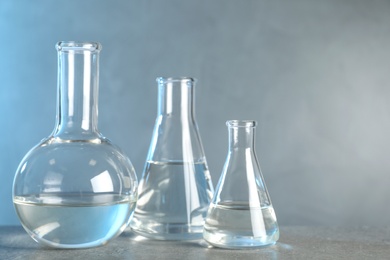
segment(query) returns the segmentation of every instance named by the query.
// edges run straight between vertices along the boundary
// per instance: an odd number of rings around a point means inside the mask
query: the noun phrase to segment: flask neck
[[[230,151],[238,151],[249,152],[247,151],[253,152],[255,143],[255,131],[256,123],[255,121],[237,120],[231,120],[226,123],[228,127],[229,135],[229,145]]]
[[[167,117],[173,119],[178,119],[184,121],[187,119],[191,119],[192,122],[194,118],[194,92],[195,80],[191,78],[161,78],[157,78],[158,86],[158,115],[160,116]]]
[[[157,78],[158,88],[158,113],[155,124],[147,161],[164,162],[181,162],[192,163],[197,162],[205,164],[205,157],[198,129],[195,119],[194,110],[194,84],[195,80],[191,78]]]
[[[53,135],[61,139],[72,140],[81,140],[98,138],[100,134],[97,127],[98,119],[98,101],[99,53],[102,46],[98,43],[86,43],[64,42],[60,42],[56,45],[58,53],[58,92],[56,126]]]

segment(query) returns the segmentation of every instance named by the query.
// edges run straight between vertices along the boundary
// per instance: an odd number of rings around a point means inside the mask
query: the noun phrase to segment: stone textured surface
[[[41,247],[30,238],[21,227],[0,227],[0,259],[37,259],[41,260],[58,259],[137,259],[194,259],[198,260],[209,259],[221,259],[225,260],[234,259],[355,259],[390,259],[390,228],[374,229],[366,227],[358,228],[297,227],[296,227],[281,227],[281,239],[276,245],[260,249],[248,250],[228,250],[209,247],[204,241],[181,242],[177,241],[158,241],[150,240],[134,235],[130,231],[126,231],[120,236],[104,246],[96,248],[73,250],[60,250]]]

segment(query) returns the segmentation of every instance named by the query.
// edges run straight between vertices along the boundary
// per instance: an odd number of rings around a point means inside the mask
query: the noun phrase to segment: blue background
[[[196,110],[199,127],[213,180],[216,186],[227,152],[227,132],[225,121],[229,119],[253,119],[259,122],[257,133],[256,146],[263,172],[280,224],[285,225],[379,225],[388,224],[390,214],[390,159],[390,101],[390,1],[334,0],[319,1],[301,0],[292,1],[248,0],[188,0],[100,1],[2,0],[0,7],[0,225],[19,225],[11,200],[12,180],[19,162],[29,149],[51,133],[54,126],[56,106],[57,57],[54,45],[59,40],[98,41],[103,44],[100,65],[99,127],[101,132],[124,150],[132,161],[140,178],[150,141],[157,108],[157,89],[155,81],[156,76],[191,76],[199,79],[196,89]]]

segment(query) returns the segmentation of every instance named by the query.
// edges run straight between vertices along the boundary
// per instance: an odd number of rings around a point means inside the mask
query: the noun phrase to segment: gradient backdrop
[[[103,134],[120,146],[128,154],[140,177],[150,141],[157,108],[157,89],[155,81],[156,76],[192,76],[198,79],[196,90],[196,112],[200,131],[213,180],[216,186],[226,156],[228,143],[225,121],[229,119],[253,119],[259,121],[256,146],[263,172],[278,218],[280,225],[389,225],[390,210],[390,1],[334,0],[319,1],[303,0],[288,1],[264,0],[175,0],[101,1],[1,0],[0,6],[0,225],[19,225],[11,200],[12,180],[19,162],[29,149],[51,133],[55,123],[56,100],[57,55],[54,45],[59,40],[98,41],[103,45],[100,63],[99,127]]]

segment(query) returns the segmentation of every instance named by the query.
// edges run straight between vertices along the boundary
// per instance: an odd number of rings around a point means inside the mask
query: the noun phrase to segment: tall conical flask
[[[138,191],[139,196],[134,216],[130,225],[133,231],[140,235],[154,239],[165,240],[188,240],[201,238],[205,216],[213,194],[213,188],[194,113],[194,91],[195,79],[186,77],[180,78],[170,78],[158,77],[157,81],[158,85],[158,113],[148,154]]]
[[[229,149],[226,161],[210,207],[208,211],[203,234],[205,240],[212,245],[218,247],[234,249],[238,249],[264,246],[273,244],[279,239],[279,230],[274,210],[260,168],[254,148],[256,122],[247,120],[233,120],[227,122],[229,134]]]
[[[56,124],[54,130],[50,136],[44,139],[27,153],[21,162],[16,172],[13,188],[13,200],[15,209],[23,227],[34,240],[43,245],[58,248],[85,248],[103,245],[118,235],[126,228],[134,211],[137,195],[137,180],[133,166],[127,156],[100,133],[97,128],[98,112],[98,71],[100,44],[92,42],[59,42],[56,46],[58,54],[58,96]]]

